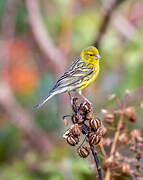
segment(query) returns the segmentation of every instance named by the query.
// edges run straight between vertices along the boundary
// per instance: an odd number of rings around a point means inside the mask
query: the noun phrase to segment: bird
[[[97,48],[93,46],[89,46],[89,47],[83,49],[81,52],[80,56],[76,58],[75,59],[73,62],[65,72],[57,81],[53,87],[50,91],[47,97],[44,98],[40,103],[35,105],[34,108],[39,108],[43,105],[50,99],[54,96],[58,94],[64,93],[66,92],[71,93],[69,92],[75,91],[79,92],[80,95],[81,93],[81,91],[95,81],[99,73],[100,69],[99,63],[101,58],[101,57]]]

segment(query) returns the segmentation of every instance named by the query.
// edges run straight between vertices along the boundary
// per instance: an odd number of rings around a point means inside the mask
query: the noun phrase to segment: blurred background
[[[91,86],[84,90],[84,94],[92,101],[97,114],[102,117],[100,109],[109,107],[107,97],[115,92],[121,99],[127,89],[132,90],[140,88],[143,84],[143,0],[42,0],[0,0],[0,180],[75,180],[95,179],[94,170],[90,166],[89,162],[78,157],[75,150],[67,145],[61,136],[65,130],[65,125],[62,119],[62,115],[71,113],[70,101],[68,95],[56,96],[40,109],[33,109],[32,107],[47,95],[56,80],[66,69],[75,57],[79,56],[82,49],[90,45],[95,45],[99,48],[102,59],[100,64],[101,70],[99,77]],[[143,104],[137,107],[137,111],[140,118],[138,122],[135,126],[143,128],[141,120]]]

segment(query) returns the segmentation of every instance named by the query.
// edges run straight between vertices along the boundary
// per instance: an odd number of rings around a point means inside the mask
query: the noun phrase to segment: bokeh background
[[[43,0],[0,0],[0,180],[7,180],[78,180],[95,179],[94,170],[90,165],[91,163],[78,157],[75,150],[67,145],[61,136],[65,130],[65,125],[61,117],[66,114],[70,114],[71,112],[69,97],[66,95],[57,96],[53,98],[44,106],[38,110],[31,108],[46,95],[56,80],[65,70],[75,57],[79,56],[82,49],[90,45],[95,45],[99,48],[101,57],[101,72],[96,82],[86,89],[84,93],[93,103],[97,114],[101,116],[101,109],[108,107],[107,97],[115,92],[121,99],[127,89],[132,90],[139,88],[143,85],[143,0]],[[143,105],[141,102],[141,106],[137,105],[137,111],[140,118],[136,126],[143,129],[142,121],[143,113],[142,111]]]

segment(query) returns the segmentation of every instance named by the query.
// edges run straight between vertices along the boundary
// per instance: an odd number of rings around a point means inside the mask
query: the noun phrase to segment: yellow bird
[[[91,46],[82,50],[81,55],[75,59],[64,74],[59,78],[47,97],[43,99],[40,103],[34,106],[35,108],[39,108],[44,104],[51,98],[56,95],[59,94],[66,92],[77,91],[79,92],[88,86],[93,82],[94,82],[97,77],[99,73],[100,68],[99,65],[99,60],[101,59],[98,49],[95,47]]]

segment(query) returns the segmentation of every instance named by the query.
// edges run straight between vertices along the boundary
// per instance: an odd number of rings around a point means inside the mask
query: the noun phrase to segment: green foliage
[[[1,29],[3,17],[4,12],[6,3],[7,0],[1,0],[0,3],[0,31]]]
[[[23,33],[27,31],[28,29],[28,25],[27,12],[24,2],[21,2],[18,9],[16,23],[16,27],[17,33]]]
[[[11,125],[10,125],[6,127],[5,128],[0,130],[0,163],[4,163],[7,160],[9,160],[15,156],[18,150],[19,145],[19,141],[20,137],[17,128]]]

